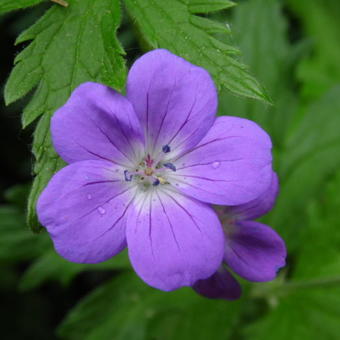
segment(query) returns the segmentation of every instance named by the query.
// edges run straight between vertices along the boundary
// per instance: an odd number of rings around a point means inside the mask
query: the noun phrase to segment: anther
[[[171,150],[170,146],[169,145],[165,145],[162,147],[162,151],[165,153],[169,153]]]
[[[153,183],[152,185],[154,186],[158,186],[160,184],[160,180],[158,179],[156,179]]]
[[[176,166],[174,164],[170,163],[164,163],[163,166],[173,171],[176,171]]]
[[[133,175],[128,172],[130,171],[126,170],[124,172],[125,181],[131,181],[133,177]]]

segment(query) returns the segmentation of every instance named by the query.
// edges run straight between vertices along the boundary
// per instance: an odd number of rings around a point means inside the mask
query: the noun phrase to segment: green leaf
[[[198,28],[204,30],[209,34],[218,33],[227,33],[227,34],[231,33],[230,27],[229,26],[216,21],[211,20],[203,17],[197,16],[191,16],[190,19],[191,24],[192,24]]]
[[[203,21],[199,19],[195,19],[194,15],[190,12],[188,4],[180,0],[173,0],[170,2],[166,0],[125,0],[128,11],[141,32],[142,36],[152,48],[165,48],[195,64],[199,65],[205,68],[210,72],[218,87],[223,87],[237,95],[258,99],[266,101],[270,101],[264,90],[258,83],[249,73],[246,67],[234,58],[234,55],[238,53],[238,50],[217,39],[212,35],[208,33],[216,30],[216,25],[211,25],[210,30],[206,27],[210,25],[205,21],[203,30],[202,26]],[[213,1],[202,1],[198,4],[207,4],[208,8],[211,4],[218,3]],[[197,25],[199,21],[201,26]]]
[[[81,264],[69,262],[58,255],[53,248],[51,249],[39,257],[33,262],[23,275],[19,284],[19,289],[23,291],[31,290],[40,286],[47,281],[59,281],[62,285],[66,285],[78,274],[83,271],[102,270],[116,270],[130,268],[130,264],[126,252],[121,253],[110,260],[96,264]]]
[[[330,340],[335,340],[339,339],[339,333],[340,329],[339,325],[340,305],[340,289],[338,288],[327,289],[317,288],[294,293],[280,301],[278,306],[276,307],[262,319],[250,325],[245,329],[246,339],[253,340],[300,340],[302,339],[315,340],[325,339]]]
[[[4,195],[7,202],[22,210],[23,212],[27,204],[27,199],[29,192],[30,188],[30,184],[18,184],[12,187],[11,187],[5,191]]]
[[[25,220],[23,214],[16,208],[9,206],[0,206],[0,262],[6,261],[7,262],[17,262],[25,260],[29,260],[41,254],[46,248],[46,239],[32,234],[30,230],[25,228]]]
[[[297,282],[305,280],[325,281],[335,282],[338,286],[340,283],[340,236],[339,232],[340,224],[339,216],[340,204],[340,198],[339,194],[340,188],[340,173],[338,169],[336,176],[328,184],[323,186],[324,192],[313,203],[309,205],[307,212],[308,217],[307,222],[308,228],[305,229],[301,237],[301,242],[298,250],[298,260],[294,268],[294,278]],[[337,277],[337,282],[334,281]]]
[[[280,2],[275,0],[254,0],[242,2],[234,9],[231,24],[233,30],[235,43],[239,46],[244,55],[244,61],[259,80],[270,92],[274,105],[265,107],[262,103],[232,96],[224,92],[220,98],[219,114],[239,116],[254,120],[270,133],[275,147],[280,147],[284,142],[291,120],[296,109],[296,92],[292,87],[293,67],[296,57],[296,48],[290,45],[288,41],[287,23],[282,11],[282,6]]]
[[[289,247],[292,249],[299,244],[299,233],[303,230],[304,218],[308,204],[319,193],[324,181],[331,176],[340,164],[339,153],[340,155],[340,141],[338,129],[340,122],[340,117],[338,113],[340,110],[340,87],[338,86],[331,90],[316,102],[310,105],[305,109],[305,113],[287,141],[285,149],[281,154],[279,159],[280,165],[281,190],[276,206],[271,215],[269,220],[270,225],[277,226],[280,232],[288,242]]]
[[[227,0],[208,0],[210,1],[204,0],[186,0],[190,12],[193,13],[207,13],[229,8],[235,6],[235,3],[231,1]]]
[[[45,0],[1,0],[0,7],[0,14],[11,11],[19,9],[22,9],[36,5],[42,2],[47,1]]]
[[[340,237],[339,233],[340,223],[339,217],[340,201],[339,191],[340,187],[340,172],[338,171],[336,178],[329,184],[320,199],[315,200],[308,208],[309,216],[306,223],[308,227],[304,231],[290,275],[290,281],[278,286],[270,298],[274,306],[264,317],[247,327],[246,332],[249,339],[262,340],[272,339],[279,340],[290,339],[295,340],[304,339],[313,340],[326,339],[335,340],[339,338],[340,326],[339,322],[340,308]]]
[[[11,103],[24,96],[35,88],[34,96],[24,110],[22,121],[24,128],[42,115],[34,134],[33,150],[36,160],[34,171],[36,175],[30,195],[28,205],[28,223],[34,231],[40,230],[35,211],[36,200],[52,175],[64,165],[63,161],[59,158],[52,147],[49,129],[50,117],[57,108],[64,104],[73,89],[81,83],[87,81],[97,81],[118,89],[122,89],[125,82],[126,72],[123,57],[124,52],[115,35],[121,20],[119,0],[103,0],[99,1],[85,0],[71,0],[67,8],[57,5],[48,10],[42,18],[18,37],[17,43],[33,40],[15,59],[15,66],[8,80],[5,90],[5,99],[7,104]]]
[[[303,95],[309,99],[318,97],[340,82],[340,71],[339,64],[340,46],[338,42],[340,33],[339,17],[340,9],[340,3],[336,0],[313,0],[315,1],[301,0],[300,1],[290,0],[288,2],[295,15],[299,18],[305,32],[311,43],[311,51],[298,66],[298,77],[303,86]]]
[[[63,339],[102,340],[110,339],[121,340],[129,339],[140,340],[156,339],[167,340],[173,339],[184,340],[194,338],[200,340],[211,338],[218,340],[227,338],[240,315],[239,310],[241,303],[237,302],[213,301],[199,297],[191,289],[187,288],[172,292],[162,292],[149,287],[134,274],[125,273],[101,286],[82,300],[68,315],[59,328],[59,334]]]
[[[145,319],[148,316],[139,309],[144,303],[145,299],[143,295],[149,288],[141,282],[133,275],[125,274],[99,287],[82,300],[76,307],[72,309],[60,326],[58,330],[59,335],[64,339],[80,340],[95,340],[99,339],[103,340],[110,339],[114,336],[115,340],[130,338],[136,340],[143,339],[145,328]],[[130,329],[127,325],[133,326]]]
[[[174,296],[164,296],[159,303],[165,304],[164,311],[158,311],[148,323],[148,337],[145,339],[174,340],[172,339],[181,340],[193,339],[200,340],[213,339],[219,340],[232,339],[231,336],[237,326],[240,319],[241,309],[243,305],[243,301],[232,301],[210,300],[195,296],[193,290],[170,293]],[[171,299],[178,299],[178,307],[174,311]]]

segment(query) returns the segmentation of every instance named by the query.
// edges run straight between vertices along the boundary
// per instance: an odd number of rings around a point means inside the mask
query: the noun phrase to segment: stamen
[[[160,184],[160,180],[158,178],[153,182],[153,186],[158,186]]]
[[[160,182],[160,184],[163,184],[161,185],[166,184],[170,184],[167,180],[161,177],[158,177],[158,178]]]
[[[149,168],[146,168],[144,172],[146,174],[144,175],[151,176],[152,175],[154,171],[153,170],[151,167],[147,167]]]
[[[170,146],[169,145],[165,145],[162,147],[162,151],[165,153],[169,153],[171,150]]]
[[[131,181],[133,177],[133,175],[127,170],[125,170],[124,173],[125,181]]]
[[[163,166],[173,171],[176,171],[176,166],[174,164],[170,163],[164,163]]]

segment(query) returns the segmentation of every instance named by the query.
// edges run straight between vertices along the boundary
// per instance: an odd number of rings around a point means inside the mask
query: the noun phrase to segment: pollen
[[[154,172],[154,170],[152,169],[153,168],[147,167],[144,172],[146,174],[144,175],[151,176]]]
[[[163,184],[161,185],[165,184],[169,184],[169,182],[165,179],[163,177],[157,176],[158,181],[159,179],[160,184]]]

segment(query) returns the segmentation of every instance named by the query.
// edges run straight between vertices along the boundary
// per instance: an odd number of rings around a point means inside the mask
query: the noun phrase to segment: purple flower
[[[165,50],[153,50],[136,61],[129,72],[126,97],[103,85],[95,83],[84,83],[75,89],[67,103],[54,114],[51,123],[52,140],[57,153],[70,164],[55,174],[39,199],[37,209],[40,222],[46,227],[53,240],[56,251],[62,256],[73,262],[94,263],[107,260],[127,247],[132,265],[139,276],[151,286],[164,290],[171,290],[184,286],[191,286],[198,280],[210,277],[220,266],[224,253],[224,238],[222,226],[216,213],[210,205],[239,205],[255,199],[270,185],[272,173],[271,142],[269,136],[253,122],[235,117],[215,117],[217,106],[217,92],[209,74],[204,70]]]
[[[273,172],[272,182],[268,189],[256,199],[248,203],[237,206],[220,209],[220,217],[222,221],[225,235],[224,263],[220,267],[210,278],[196,282],[193,288],[201,295],[211,298],[221,298],[230,300],[239,298],[241,294],[241,288],[238,282],[230,273],[225,266],[227,266],[237,274],[247,280],[256,282],[269,281],[274,279],[279,269],[285,265],[286,252],[285,243],[275,231],[269,227],[253,220],[267,213],[273,207],[278,191],[278,180],[277,175]]]

